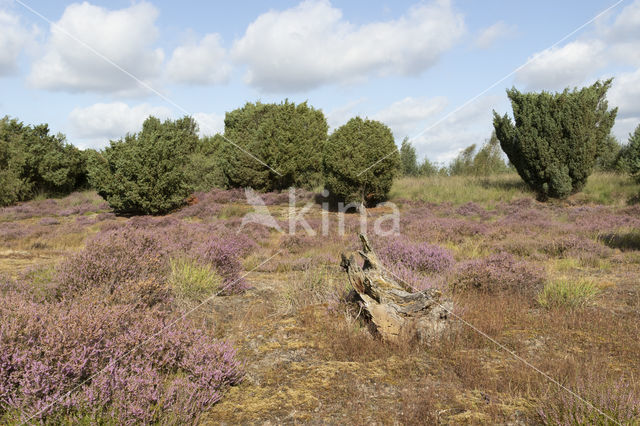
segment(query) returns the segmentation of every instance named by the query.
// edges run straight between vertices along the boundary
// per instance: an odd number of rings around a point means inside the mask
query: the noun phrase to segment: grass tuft
[[[599,286],[591,280],[585,279],[581,279],[574,281],[564,278],[547,282],[544,288],[539,294],[537,299],[539,304],[547,309],[564,307],[569,308],[578,308],[586,306],[592,303],[595,298],[601,291]]]
[[[170,269],[169,284],[179,297],[194,300],[198,300],[206,297],[219,288],[223,280],[221,276],[211,267],[207,265],[203,265],[190,259],[180,258],[170,260]]]

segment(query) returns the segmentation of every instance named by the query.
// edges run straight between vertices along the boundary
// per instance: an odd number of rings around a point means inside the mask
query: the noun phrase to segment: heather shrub
[[[605,96],[613,80],[607,80],[579,90],[570,91],[566,89],[561,93],[522,93],[514,88],[506,92],[511,101],[515,123],[506,114],[501,118],[494,110],[494,127],[502,148],[522,179],[543,199],[550,197],[557,198],[565,198],[569,195],[580,191],[584,186],[595,165],[600,149],[600,145],[604,143],[614,123],[618,108],[609,111]]]
[[[487,217],[487,211],[481,206],[473,202],[467,202],[456,209],[456,213],[462,216],[476,216]]]
[[[85,421],[125,424],[153,423],[169,417],[182,422],[191,421],[202,411],[219,400],[226,387],[242,380],[242,367],[235,358],[235,352],[228,344],[216,341],[211,335],[195,327],[193,323],[180,321],[173,323],[173,315],[165,311],[132,304],[104,304],[91,295],[67,301],[45,304],[26,301],[17,293],[12,293],[8,304],[0,306],[0,418],[6,421],[24,422],[30,419],[51,424]]]
[[[201,244],[192,251],[196,259],[215,268],[223,279],[222,288],[224,294],[231,294],[241,292],[247,289],[246,283],[241,276],[242,267],[238,255],[238,249],[232,244],[230,244],[225,241],[212,238]]]
[[[607,378],[600,372],[587,370],[584,377],[579,378],[577,384],[571,388],[582,400],[562,389],[550,395],[542,401],[542,406],[537,410],[541,422],[546,425],[608,425],[612,424],[625,425],[637,425],[640,420],[640,400],[637,387],[635,388],[627,378]],[[589,401],[592,405],[587,404],[583,400]]]
[[[582,237],[575,235],[569,235],[561,238],[554,238],[549,241],[542,247],[542,251],[547,254],[554,257],[561,258],[569,256],[579,257],[585,255],[592,255],[600,257],[608,257],[610,250],[606,247],[588,238]]]
[[[148,279],[163,281],[168,269],[168,253],[157,238],[150,232],[129,227],[122,228],[100,233],[89,242],[83,250],[67,258],[59,265],[56,278],[61,295],[68,297],[88,288],[103,288],[112,293],[118,286],[130,281],[142,281]]]
[[[400,238],[396,238],[385,241],[378,250],[378,254],[385,263],[391,265],[401,264],[405,267],[416,272],[429,273],[437,273],[445,271],[451,267],[454,261],[453,257],[449,251],[438,246],[425,243],[412,243]]]
[[[537,299],[539,304],[546,308],[556,308],[561,307],[576,308],[583,307],[591,303],[596,296],[600,293],[600,289],[593,281],[585,279],[576,280],[562,279],[558,279],[547,283],[539,294]]]
[[[111,142],[109,147],[99,153],[95,152],[90,155],[88,171],[90,183],[118,214],[163,214],[182,206],[193,189],[186,176],[186,170],[189,166],[189,155],[194,152],[198,142],[196,122],[188,116],[175,121],[169,120],[162,122],[154,117],[149,117],[143,124],[142,130],[139,134],[128,135],[123,139]]]
[[[452,285],[455,291],[478,290],[493,293],[501,291],[509,291],[528,294],[537,292],[543,285],[545,281],[545,274],[543,270],[525,261],[520,261],[507,253],[498,253],[483,259],[469,260],[458,265],[454,273]]]
[[[405,286],[405,288],[413,292],[420,291],[436,287],[440,287],[441,283],[436,279],[432,275],[428,276],[409,267],[408,267],[402,263],[395,263],[387,266],[387,270],[396,281]]]
[[[390,129],[382,123],[374,120],[365,120],[357,116],[333,132],[326,142],[324,150],[324,169],[325,187],[332,196],[342,201],[360,203],[371,205],[387,198],[394,177],[400,169],[400,157]]]

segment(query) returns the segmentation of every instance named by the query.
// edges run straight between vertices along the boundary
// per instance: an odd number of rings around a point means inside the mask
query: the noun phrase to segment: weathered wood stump
[[[356,262],[353,254],[348,257],[342,254],[341,266],[347,273],[351,284],[357,294],[358,301],[365,312],[365,316],[372,324],[383,340],[396,341],[400,338],[412,339],[416,338],[421,341],[428,341],[441,335],[450,326],[449,315],[453,308],[452,301],[443,297],[440,291],[436,289],[429,289],[413,293],[411,288],[395,280],[392,275],[382,264],[373,250],[366,236],[360,233],[360,238],[363,249],[357,253],[365,260],[362,267]]]

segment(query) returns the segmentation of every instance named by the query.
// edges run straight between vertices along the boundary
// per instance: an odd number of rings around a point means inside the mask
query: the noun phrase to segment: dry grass
[[[348,287],[347,275],[338,268],[340,251],[349,251],[354,241],[333,235],[286,241],[274,232],[243,260],[245,270],[253,269],[280,249],[284,252],[246,277],[253,289],[244,294],[216,298],[192,314],[203,324],[215,328],[216,336],[232,340],[246,363],[247,377],[243,384],[234,388],[198,420],[206,424],[289,423],[374,424],[537,424],[573,414],[589,423],[606,424],[606,419],[579,401],[568,399],[568,393],[478,332],[485,333],[563,385],[587,399],[619,421],[637,424],[640,414],[629,408],[640,396],[640,283],[640,256],[633,231],[620,231],[620,237],[597,240],[596,233],[587,237],[611,251],[606,256],[548,250],[560,227],[569,226],[572,204],[600,202],[611,206],[610,215],[618,214],[632,188],[619,176],[593,175],[585,191],[567,202],[545,205],[533,202],[520,210],[538,212],[556,228],[523,230],[516,224],[499,228],[496,224],[511,214],[509,202],[533,197],[514,174],[486,179],[455,178],[401,179],[394,186],[392,197],[443,203],[429,209],[438,220],[457,215],[446,203],[457,205],[473,201],[485,207],[493,216],[464,219],[470,223],[482,223],[495,227],[489,232],[463,236],[439,229],[436,242],[452,251],[457,262],[485,258],[507,247],[519,259],[544,268],[549,274],[545,289],[538,297],[516,292],[466,292],[453,295],[456,314],[473,328],[457,320],[448,336],[429,345],[384,343],[373,337],[356,309],[340,301]],[[125,220],[111,218],[68,235],[58,232],[75,217],[70,215],[40,235],[12,241],[0,247],[0,270],[15,275],[34,265],[43,267],[34,273],[34,282],[44,282],[54,263],[79,247],[103,225]],[[176,285],[183,285],[186,298],[201,299],[212,284],[208,273],[177,262],[173,272]],[[248,207],[235,205],[226,209],[224,215],[236,220]],[[287,219],[285,206],[275,206],[278,219]],[[316,206],[307,217],[318,220],[321,212]],[[449,281],[454,270],[443,275]]]

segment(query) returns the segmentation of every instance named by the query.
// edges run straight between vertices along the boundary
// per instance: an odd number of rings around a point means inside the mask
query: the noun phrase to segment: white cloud
[[[583,84],[595,72],[607,63],[602,59],[606,49],[605,44],[599,40],[573,41],[562,47],[557,47],[538,52],[530,58],[530,62],[516,74],[516,80],[525,84],[528,89],[541,90],[558,90]]]
[[[192,41],[175,49],[167,66],[167,71],[170,78],[177,82],[193,84],[209,85],[223,83],[227,81],[231,72],[231,66],[227,60],[227,52],[221,44],[221,37],[217,34],[208,34],[198,43]]]
[[[544,50],[533,55],[530,63],[517,73],[516,80],[526,85],[528,89],[535,89],[560,90],[566,87],[576,86],[593,83],[596,74],[599,70],[622,65],[640,67],[640,0],[636,1],[622,9],[612,20],[610,15],[597,19],[595,30],[578,40],[568,43],[561,47],[557,47]]]
[[[35,27],[30,30],[23,25],[19,17],[4,11],[0,10],[0,76],[9,75],[17,70],[17,66],[18,58],[23,49],[32,43],[37,31]]]
[[[225,116],[214,113],[196,113],[192,115],[198,124],[199,128],[199,132],[201,136],[211,136],[224,131],[224,120]]]
[[[442,112],[448,103],[446,97],[439,97],[428,99],[407,97],[392,104],[374,115],[373,118],[382,122],[389,126],[392,130],[396,139],[408,136],[421,123],[427,119]]]
[[[612,86],[608,93],[607,98],[611,107],[619,106],[619,110],[618,117],[640,116],[640,68],[634,72],[624,73],[618,74],[615,78]]]
[[[425,155],[432,161],[447,162],[454,158],[461,150],[472,144],[480,145],[489,138],[493,129],[492,122],[492,110],[500,111],[503,101],[502,96],[488,95],[478,99],[474,102],[455,112],[436,124],[425,128],[424,132],[420,133],[411,141],[420,155]]]
[[[406,14],[395,20],[358,25],[353,24],[343,18],[341,10],[333,7],[328,0],[307,0],[295,7],[284,11],[270,11],[260,16],[249,25],[243,37],[235,42],[232,51],[233,56],[238,63],[247,65],[246,83],[268,92],[308,90],[329,83],[341,83],[359,81],[371,75],[382,76],[394,74],[416,75],[435,64],[443,53],[452,47],[465,31],[463,17],[453,10],[448,0],[439,0],[429,4],[421,4],[411,7]]]
[[[354,113],[354,109],[359,105],[363,104],[367,99],[363,97],[349,102],[346,104],[337,107],[328,112],[326,116],[330,131],[339,127],[347,122],[352,118],[360,114]]]
[[[612,88],[609,91],[607,97],[610,107],[618,106],[619,110],[612,132],[621,142],[626,143],[628,139],[628,135],[640,124],[640,104],[638,101],[640,98],[640,68],[634,72],[631,72],[618,74],[614,80]]]
[[[143,104],[132,107],[122,102],[99,103],[83,108],[76,108],[70,113],[69,118],[73,132],[73,138],[83,139],[76,144],[83,147],[99,148],[108,145],[109,140],[119,139],[129,133],[134,133],[141,130],[143,122],[150,114],[162,119],[170,118],[172,112],[167,108]]]
[[[159,74],[164,56],[162,50],[151,47],[158,37],[158,31],[154,23],[158,13],[154,6],[145,2],[136,3],[128,8],[112,11],[85,2],[68,5],[57,24],[51,26],[51,32],[44,55],[34,63],[29,79],[30,83],[37,88],[75,92],[93,91],[98,92],[126,92],[139,88],[139,83],[134,79],[77,41],[83,42],[137,78],[145,82]]]
[[[498,22],[482,30],[475,40],[474,45],[478,48],[483,49],[487,49],[491,47],[498,39],[503,38],[512,34],[515,32],[515,26],[511,26],[502,21],[498,21]]]
[[[629,139],[630,134],[634,132],[635,128],[640,124],[640,117],[633,117],[629,118],[617,118],[612,131],[613,135],[623,144],[627,144]]]

